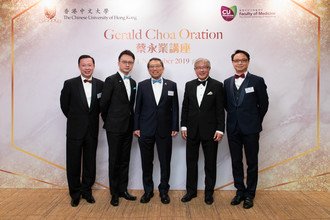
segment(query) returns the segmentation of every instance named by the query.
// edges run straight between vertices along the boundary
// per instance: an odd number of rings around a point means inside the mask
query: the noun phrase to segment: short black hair
[[[231,60],[233,61],[235,55],[239,53],[243,53],[247,58],[249,62],[250,61],[250,57],[249,53],[243,50],[236,50],[231,56]]]
[[[78,66],[80,63],[81,59],[90,58],[92,59],[94,65],[95,65],[95,61],[94,58],[89,55],[81,55],[78,60]]]
[[[120,60],[123,55],[127,55],[132,57],[135,62],[135,55],[129,50],[125,50],[121,52],[118,58],[118,61],[120,61]]]
[[[162,67],[164,68],[164,65],[161,59],[159,58],[154,57],[150,59],[147,64],[147,68],[149,68],[149,65],[151,61],[159,61],[160,62]]]

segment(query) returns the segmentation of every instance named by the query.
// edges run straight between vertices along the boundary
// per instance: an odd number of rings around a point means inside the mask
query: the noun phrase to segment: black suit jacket
[[[224,103],[223,98],[223,84],[220,82],[209,77],[208,80],[203,98],[200,107],[198,104],[196,92],[198,79],[193,80],[186,83],[185,87],[184,98],[182,106],[181,123],[181,127],[187,127],[187,137],[196,137],[198,131],[201,139],[212,139],[216,131],[218,130],[223,132],[225,124]]]
[[[237,123],[240,129],[243,134],[252,134],[260,132],[262,129],[262,122],[265,115],[268,109],[269,102],[268,100],[267,87],[265,83],[263,78],[252,74],[251,73],[247,73],[246,77],[241,86],[241,92],[237,103],[236,104],[234,92],[235,81],[234,76],[230,77],[224,81],[225,95],[225,108],[227,112],[227,131],[229,135],[234,131]]]
[[[115,74],[110,76],[106,78],[100,104],[101,106],[101,113],[104,123],[104,127],[107,131],[114,132],[127,132],[134,129],[133,128],[134,113],[133,110],[134,105],[136,90],[136,82],[132,79],[130,79],[131,91],[131,95],[129,100],[128,98],[124,82],[119,73],[118,72]]]
[[[178,120],[179,116],[178,105],[178,100],[177,87],[175,82],[168,80],[163,78],[163,84],[162,93],[158,105],[156,103],[150,78],[141,82],[138,85],[137,97],[135,109],[134,130],[140,130],[141,134],[145,136],[152,136],[156,134],[156,131],[161,137],[171,136],[171,131],[179,131],[179,125]]]
[[[92,95],[90,107],[88,107],[87,99],[85,94],[82,80],[80,76],[67,80],[64,83],[63,90],[62,88],[60,99],[61,108],[64,114],[67,118],[67,137],[71,139],[82,139],[89,129],[93,137],[97,138],[99,129],[99,119],[100,109],[99,102],[101,95],[103,87],[103,81],[93,77],[92,80]]]

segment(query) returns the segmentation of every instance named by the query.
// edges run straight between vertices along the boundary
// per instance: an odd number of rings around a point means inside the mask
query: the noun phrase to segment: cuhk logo
[[[229,8],[230,7],[222,6],[221,7],[221,12],[220,10],[222,18],[226,21],[230,21],[234,19],[237,13],[237,6],[233,6]]]
[[[44,13],[47,18],[50,19],[54,18],[56,14],[56,8],[54,7],[45,7],[44,9]]]

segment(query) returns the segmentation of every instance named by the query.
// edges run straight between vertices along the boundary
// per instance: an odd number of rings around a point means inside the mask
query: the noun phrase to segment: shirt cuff
[[[187,127],[183,126],[182,128],[181,126],[181,131],[187,131]]]

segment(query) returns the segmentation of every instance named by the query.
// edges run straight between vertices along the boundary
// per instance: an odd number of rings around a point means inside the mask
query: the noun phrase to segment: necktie
[[[132,76],[128,76],[124,75],[124,79],[130,79],[131,77]]]
[[[234,77],[236,79],[241,78],[245,78],[245,75],[243,74],[239,75],[235,74]]]
[[[84,81],[83,79],[84,83],[89,82],[87,83],[92,83],[92,80],[84,79]]]
[[[197,87],[198,86],[202,84],[204,86],[205,86],[207,81],[206,80],[204,81],[199,81],[198,79],[197,83]]]
[[[162,81],[161,77],[160,79],[152,79],[152,83],[154,84],[157,83],[161,83]]]

